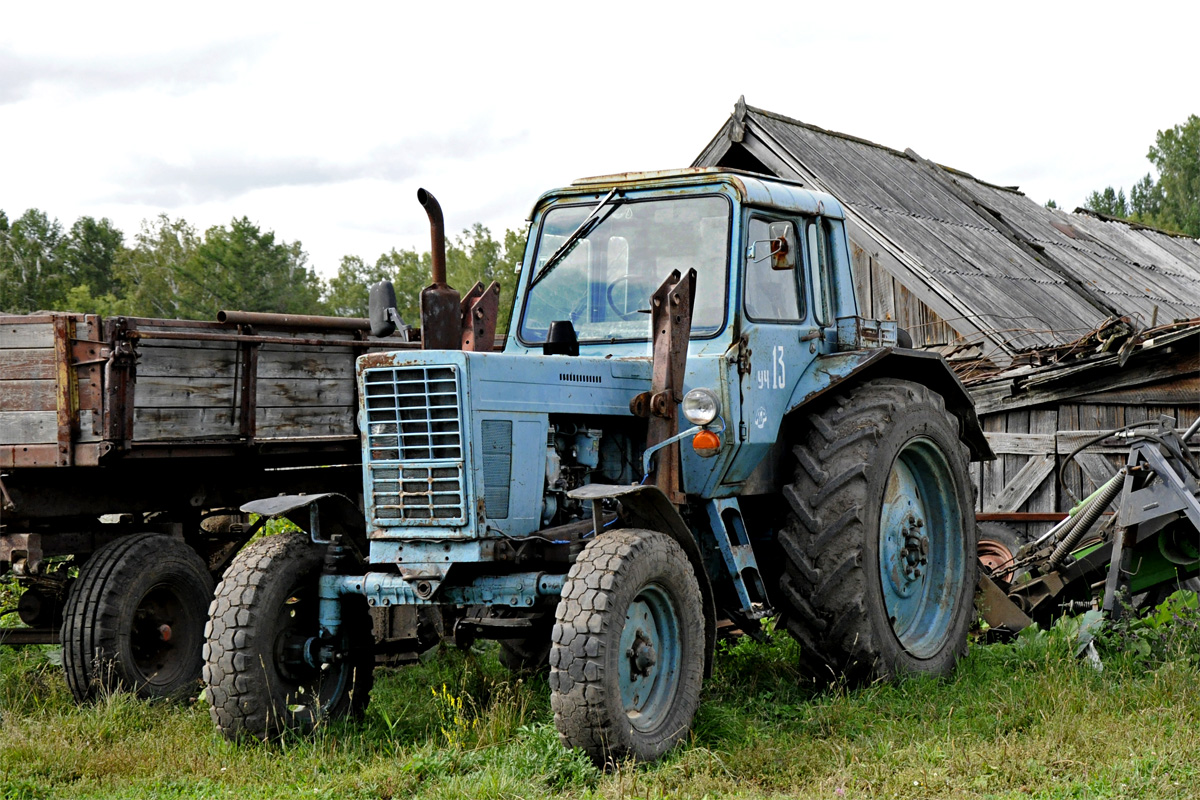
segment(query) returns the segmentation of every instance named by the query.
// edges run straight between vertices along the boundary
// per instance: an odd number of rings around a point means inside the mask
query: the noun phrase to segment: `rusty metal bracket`
[[[493,350],[495,343],[495,333],[498,321],[500,286],[499,282],[493,281],[485,291],[482,282],[477,282],[461,301],[462,319],[462,332],[461,349],[465,351],[486,352]]]
[[[71,343],[75,333],[75,319],[68,315],[55,314],[53,319],[56,388],[57,450],[56,465],[61,466],[72,466],[74,461],[74,444],[79,428],[79,404],[78,377],[73,364]]]
[[[247,339],[239,343],[238,369],[241,374],[237,376],[238,390],[240,395],[238,405],[239,435],[247,444],[252,443],[256,435],[256,415],[257,366],[260,344],[256,341]],[[241,332],[248,336],[253,336],[254,332],[252,326],[242,326]]]
[[[647,447],[652,447],[678,434],[678,406],[682,399],[682,388],[695,294],[696,271],[692,269],[682,278],[678,270],[672,272],[651,297],[651,317],[653,350],[651,395],[647,404],[651,413],[647,433]],[[656,486],[674,503],[680,505],[686,501],[682,491],[679,445],[675,443],[659,451],[654,478]]]

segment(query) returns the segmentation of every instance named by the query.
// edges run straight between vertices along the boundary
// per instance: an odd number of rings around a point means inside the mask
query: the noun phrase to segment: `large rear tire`
[[[311,666],[304,658],[305,644],[318,633],[319,608],[318,583],[325,551],[302,533],[292,532],[266,537],[244,548],[232,562],[217,588],[211,608],[204,651],[204,675],[212,718],[223,735],[231,739],[247,736],[269,740],[289,730],[308,732],[326,719],[360,715],[367,705],[373,679],[374,653],[371,617],[364,597],[343,598],[341,660],[321,667]]]
[[[63,664],[68,685],[77,702],[85,702],[104,692],[129,691],[143,698],[181,699],[194,695],[199,689],[201,654],[207,608],[213,592],[213,581],[202,558],[181,539],[158,533],[138,533],[118,539],[97,550],[82,568],[70,591],[62,624]]]
[[[701,593],[692,567],[681,547],[667,535],[649,530],[624,529],[602,534],[585,548],[569,572],[557,610],[550,656],[551,705],[563,745],[583,749],[599,767],[627,758],[650,762],[670,750],[688,733],[698,704],[705,660],[705,637]]]
[[[946,675],[966,650],[976,577],[976,549],[973,501],[965,448],[959,441],[957,420],[946,411],[941,397],[922,385],[904,381],[876,380],[851,388],[811,415],[806,437],[793,448],[797,463],[793,483],[783,489],[791,514],[779,538],[786,557],[780,592],[788,629],[802,644],[802,669],[819,684],[842,678],[854,683],[912,673]]]

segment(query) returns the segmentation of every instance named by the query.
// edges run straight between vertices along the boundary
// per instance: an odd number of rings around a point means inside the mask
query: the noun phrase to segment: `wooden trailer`
[[[364,320],[222,312],[221,321],[207,322],[53,313],[0,317],[0,573],[12,571],[23,588],[18,614],[27,627],[0,627],[0,644],[62,642],[68,681],[77,698],[88,698],[98,686],[132,688],[145,695],[176,695],[193,690],[199,673],[203,628],[213,587],[227,562],[254,531],[237,509],[245,501],[281,493],[339,492],[355,498],[361,491],[360,450],[356,423],[355,358],[364,352],[415,346],[399,339],[371,339]]]

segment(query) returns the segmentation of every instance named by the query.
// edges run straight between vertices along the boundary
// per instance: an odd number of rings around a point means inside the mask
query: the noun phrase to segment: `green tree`
[[[1058,209],[1058,205],[1054,199],[1049,199],[1045,204],[1045,208],[1050,209]]]
[[[1157,182],[1161,204],[1156,216],[1159,226],[1179,231],[1193,237],[1200,237],[1200,117],[1192,114],[1185,123],[1157,133],[1155,145],[1150,148],[1148,157],[1158,171],[1159,177]]]
[[[1108,186],[1101,192],[1091,192],[1084,201],[1084,206],[1092,211],[1114,217],[1125,218],[1129,216],[1129,206],[1123,190],[1114,190],[1112,186]]]
[[[106,217],[98,221],[89,216],[83,216],[75,222],[65,240],[64,257],[70,282],[73,287],[85,286],[91,296],[100,296],[113,293],[115,286],[114,267],[123,250],[124,234]]]
[[[182,277],[185,266],[193,256],[201,242],[194,228],[182,219],[172,220],[164,213],[152,220],[144,220],[131,248],[123,252],[114,268],[120,296],[124,299],[125,313],[134,315],[173,318],[180,316],[185,285],[190,289]]]
[[[38,209],[30,209],[9,225],[6,216],[0,231],[0,310],[9,313],[28,313],[38,310],[49,310],[59,308],[70,285],[66,267],[62,226]]]
[[[307,257],[299,242],[277,242],[273,231],[264,232],[247,218],[234,218],[228,227],[214,226],[206,231],[203,240],[183,263],[181,270],[179,309],[185,318],[211,319],[222,309],[315,315],[323,310],[321,300],[323,285],[316,273],[307,264]]]

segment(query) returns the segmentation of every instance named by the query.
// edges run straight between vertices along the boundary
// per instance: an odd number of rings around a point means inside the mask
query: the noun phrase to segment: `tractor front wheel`
[[[557,610],[550,656],[551,704],[562,743],[584,750],[600,767],[627,758],[650,762],[670,750],[687,734],[698,704],[705,658],[705,634],[700,591],[695,574],[682,548],[666,534],[647,530],[625,529],[602,534],[585,548],[569,572]]]
[[[268,740],[288,730],[310,731],[323,720],[358,715],[365,709],[373,681],[374,649],[370,614],[364,597],[344,597],[338,659],[331,663],[312,664],[310,642],[319,632],[318,583],[325,550],[300,532],[289,532],[262,538],[243,549],[230,565],[215,593],[206,634],[204,674],[212,718],[223,735],[231,739],[247,736]]]

